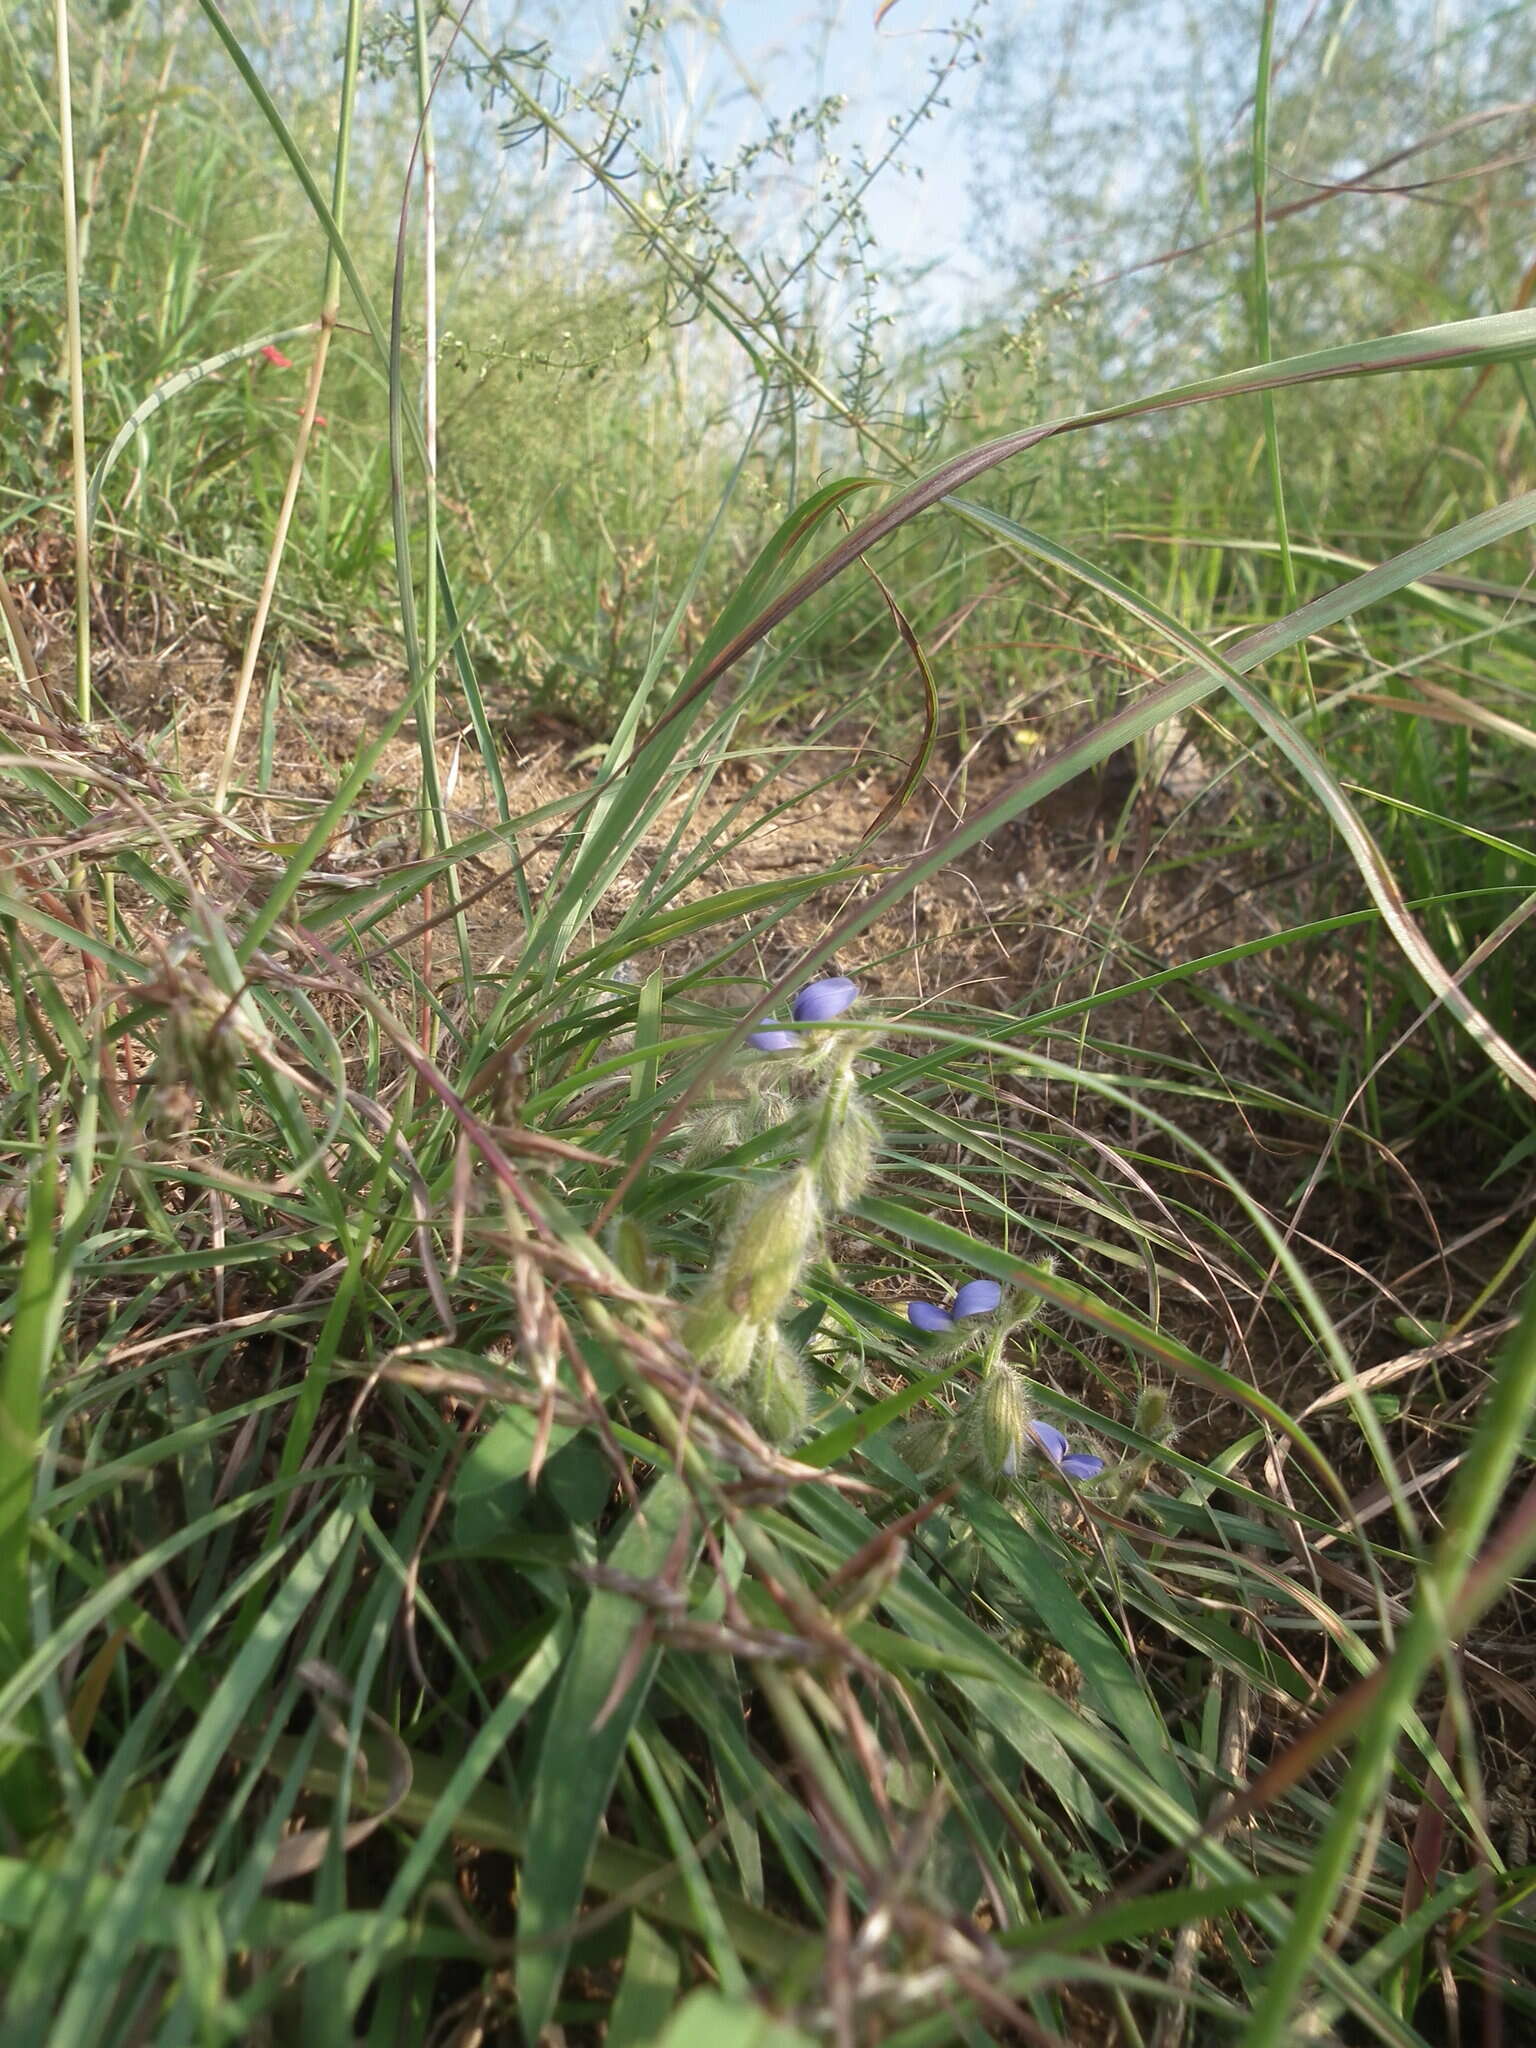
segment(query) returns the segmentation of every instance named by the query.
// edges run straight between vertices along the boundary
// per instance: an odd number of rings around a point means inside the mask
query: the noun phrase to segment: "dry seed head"
[[[197,1125],[201,1112],[200,1098],[184,1081],[176,1080],[158,1083],[151,1092],[146,1128],[146,1137],[152,1154],[157,1157],[173,1153]]]
[[[1043,1683],[1062,1698],[1075,1701],[1081,1693],[1082,1672],[1075,1660],[1044,1634],[1027,1627],[1014,1632],[1006,1641],[1012,1654],[1033,1670]]]
[[[526,1063],[520,1052],[507,1048],[495,1060],[489,1081],[491,1122],[498,1127],[515,1126],[520,1120],[528,1089]]]
[[[211,1106],[227,1102],[232,1095],[240,1066],[253,1054],[263,1056],[271,1045],[265,1030],[255,1020],[247,999],[230,1000],[205,976],[179,964],[168,963],[158,978],[144,984],[141,993],[164,1009],[157,1077],[162,1084],[186,1083],[198,1091]]]
[[[847,1629],[866,1618],[876,1608],[899,1577],[907,1558],[909,1545],[903,1537],[892,1541],[850,1587],[842,1589],[836,1608],[839,1621]]]
[[[30,1197],[30,1183],[25,1180],[10,1180],[0,1183],[0,1233],[7,1237],[22,1230],[25,1224]]]

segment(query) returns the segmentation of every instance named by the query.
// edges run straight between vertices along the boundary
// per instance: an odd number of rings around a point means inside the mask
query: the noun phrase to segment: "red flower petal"
[[[284,355],[274,345],[268,344],[261,347],[260,354],[265,360],[277,367],[285,369],[290,369],[294,367],[292,361]]]

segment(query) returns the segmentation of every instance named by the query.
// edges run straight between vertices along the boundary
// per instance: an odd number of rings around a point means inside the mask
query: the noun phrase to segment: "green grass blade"
[[[526,1941],[516,1971],[524,2038],[534,2042],[549,2022],[557,2000],[578,1907],[602,1820],[624,1751],[650,1689],[661,1652],[646,1646],[635,1660],[636,1632],[644,1618],[631,1599],[600,1589],[593,1594],[561,1677],[539,1756],[524,1856],[520,1922]],[[639,1513],[624,1527],[607,1558],[611,1568],[643,1580],[659,1575],[672,1557],[692,1511],[686,1490],[676,1479],[663,1479],[647,1495]],[[614,1688],[623,1679],[623,1696],[614,1700]]]

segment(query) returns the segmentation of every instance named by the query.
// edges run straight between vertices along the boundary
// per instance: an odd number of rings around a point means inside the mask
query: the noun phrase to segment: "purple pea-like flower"
[[[858,985],[848,977],[837,976],[819,979],[810,983],[797,994],[792,1005],[792,1016],[796,1025],[811,1025],[825,1022],[842,1014],[858,997]],[[795,1048],[799,1042],[799,1034],[795,1029],[775,1025],[770,1018],[765,1026],[749,1035],[747,1043],[761,1051],[783,1051]]]
[[[1105,1470],[1105,1461],[1094,1454],[1068,1451],[1066,1437],[1052,1425],[1038,1421],[1028,1423],[1028,1432],[1037,1447],[1067,1476],[1080,1481],[1095,1478]],[[1016,1475],[1018,1457],[1017,1448],[1004,1459],[1004,1471],[1011,1477]]]
[[[975,1279],[962,1285],[947,1308],[922,1300],[907,1303],[908,1321],[919,1330],[929,1333],[938,1333],[953,1329],[960,1321],[991,1314],[1000,1304],[1003,1291],[997,1282],[985,1279]]]

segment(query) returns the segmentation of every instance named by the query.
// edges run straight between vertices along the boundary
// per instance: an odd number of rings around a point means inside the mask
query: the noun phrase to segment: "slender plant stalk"
[[[1491,1302],[1496,1301],[1516,1276],[1527,1269],[1527,1263],[1536,1244],[1536,1219],[1532,1219],[1500,1266],[1446,1332],[1447,1336],[1458,1336],[1471,1327]]]
[[[81,724],[89,723],[92,713],[91,642],[91,585],[80,280],[80,256],[67,0],[56,0],[54,8],[66,297],[66,336],[70,408],[76,596],[76,714]]]
[[[9,659],[15,670],[23,697],[31,700],[37,710],[58,717],[62,708],[54,701],[49,686],[38,665],[29,635],[17,604],[4,579],[0,575],[0,638],[4,641]]]
[[[97,37],[86,114],[87,143],[94,142],[78,223],[79,268],[82,274],[89,260],[92,235],[109,152],[102,113],[107,97],[107,37]],[[137,34],[143,1],[139,0],[116,25],[119,51],[126,53]],[[114,99],[121,90],[123,64],[113,90]]]
[[[123,205],[117,240],[107,275],[106,290],[109,298],[114,294],[119,284],[130,228],[137,208],[145,171],[158,128],[171,74],[190,12],[190,0],[186,0],[166,30],[166,44],[159,72],[154,83]]]
[[[23,1664],[30,1645],[28,1562],[37,1447],[42,1425],[42,1389],[57,1333],[61,1303],[54,1241],[58,1154],[52,1142],[44,1152],[29,1197],[26,1238],[9,1338],[0,1355],[0,1680],[10,1680]],[[31,1702],[18,1730],[22,1741],[0,1739],[0,1818],[24,1837],[42,1825],[48,1806],[47,1786],[37,1765],[41,1727],[36,1707]]]
[[[1266,0],[1261,30],[1252,137],[1252,175],[1254,214],[1252,282],[1255,361],[1267,365],[1272,359],[1271,311],[1268,260],[1267,192],[1269,148],[1269,108],[1272,77],[1275,0]],[[1266,389],[1262,397],[1266,461],[1279,546],[1280,563],[1288,610],[1297,604],[1297,588],[1289,531],[1274,393]],[[1313,693],[1308,655],[1304,642],[1299,653],[1310,697]]]
[[[236,685],[226,742],[214,792],[215,809],[225,808],[258,659],[276,589],[315,420],[331,339],[339,316],[342,272],[336,245],[328,242],[319,330],[293,454],[255,610],[246,641]],[[352,125],[359,63],[361,0],[349,0],[330,212],[340,233],[344,228]]]
[[[437,166],[431,108],[431,84],[424,0],[415,0],[414,19],[418,114],[420,122],[423,224],[423,304],[424,326],[423,427],[426,451],[425,468],[426,521],[428,574],[425,579],[423,617],[423,656],[426,672],[426,685],[423,702],[428,734],[434,730],[437,599],[435,575],[430,571],[437,557],[438,383],[438,347],[436,253]],[[422,851],[430,851],[432,843],[424,820]]]
[[[419,849],[424,858],[448,842],[436,757],[436,649],[438,520],[436,199],[437,195],[435,142],[431,113],[432,88],[424,0],[414,0],[414,39],[422,189],[424,367],[422,403],[426,541],[422,638],[423,681],[418,726],[424,768],[419,826]],[[422,936],[422,997],[418,1029],[421,1040],[430,1057],[436,1047],[436,1018],[427,992],[431,985],[432,930]],[[432,885],[423,895],[426,915],[432,915]]]

